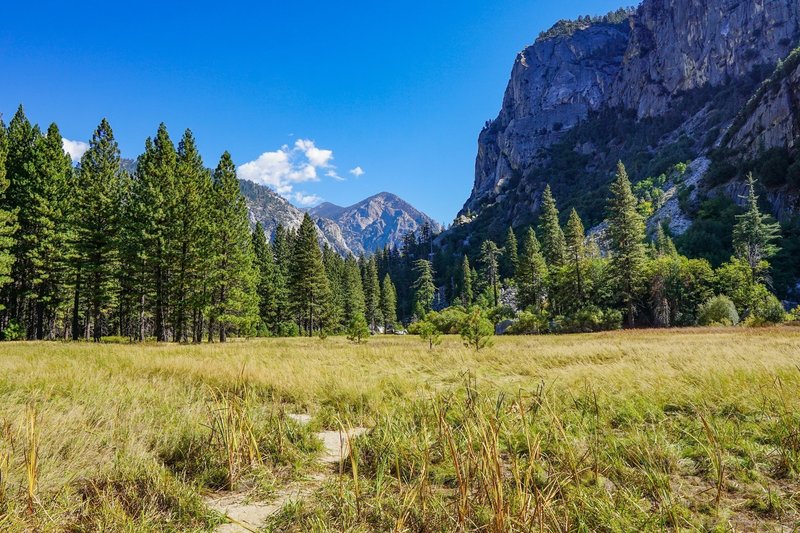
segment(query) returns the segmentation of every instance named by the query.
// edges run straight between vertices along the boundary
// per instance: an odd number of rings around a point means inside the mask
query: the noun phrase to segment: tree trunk
[[[77,341],[80,337],[80,312],[79,308],[80,302],[81,280],[80,270],[79,268],[76,274],[76,278],[73,302],[72,325],[72,340]]]

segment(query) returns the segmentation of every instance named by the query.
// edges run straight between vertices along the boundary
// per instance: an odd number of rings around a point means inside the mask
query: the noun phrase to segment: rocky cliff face
[[[781,64],[769,79],[765,81],[743,110],[739,114],[724,138],[725,148],[737,151],[748,159],[756,158],[760,151],[783,147],[793,150],[800,141],[800,51],[796,51]]]
[[[709,85],[720,86],[729,80],[745,77],[758,65],[773,65],[780,59],[784,58],[796,44],[798,33],[798,2],[790,0],[645,0],[631,20],[632,31],[622,68],[611,92],[609,104],[636,110],[639,117],[656,116],[665,112],[677,94]]]
[[[523,173],[541,157],[540,150],[552,144],[591,112],[598,110],[608,99],[607,93],[619,71],[629,39],[629,28],[626,23],[593,25],[567,36],[558,36],[540,41],[522,51],[516,58],[501,110],[497,118],[487,124],[479,136],[475,181],[472,194],[464,208],[474,210],[498,194],[514,173]]]
[[[336,224],[349,248],[355,254],[367,253],[381,249],[385,246],[401,248],[403,236],[409,233],[416,233],[427,222],[435,232],[441,231],[440,225],[394,194],[383,192],[348,207],[340,207],[326,202],[308,211],[312,216],[325,220],[329,220]]]
[[[461,212],[487,226],[501,219],[503,224],[521,225],[534,219],[540,194],[548,180],[575,196],[577,187],[583,195],[602,194],[617,158],[624,158],[634,178],[643,178],[671,164],[705,155],[720,138],[760,81],[800,42],[800,4],[795,0],[646,0],[621,24],[596,23],[565,33],[554,32],[522,51],[516,59],[500,113],[479,135],[474,187]],[[764,144],[792,146],[797,136],[797,72],[768,98],[764,99],[732,142],[748,144],[751,155]],[[569,201],[584,211],[598,210],[599,203]],[[598,214],[582,212],[590,218]]]
[[[436,233],[442,228],[427,215],[421,212],[397,196],[389,193],[381,193],[348,207],[341,207],[327,202],[308,210],[317,227],[320,244],[326,244],[341,255],[369,253],[387,246],[400,248],[404,234],[418,231],[427,222]],[[287,228],[297,229],[305,214],[269,188],[241,179],[240,187],[246,200],[252,226],[260,222],[268,235],[272,235],[279,224]]]

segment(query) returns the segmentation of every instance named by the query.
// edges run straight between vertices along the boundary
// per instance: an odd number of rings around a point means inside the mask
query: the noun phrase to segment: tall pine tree
[[[565,231],[566,250],[567,252],[566,263],[572,283],[573,299],[579,309],[584,303],[585,296],[584,285],[583,264],[585,257],[585,231],[581,220],[575,209],[572,209]]]
[[[610,263],[612,278],[620,299],[625,307],[628,325],[632,327],[635,323],[637,303],[644,274],[645,252],[644,240],[645,236],[645,223],[637,208],[638,202],[632,191],[630,181],[623,163],[618,162],[616,178],[610,187],[611,196],[608,206],[608,235],[611,254]]]
[[[372,331],[375,331],[382,321],[380,301],[380,285],[376,257],[373,255],[370,259],[366,261],[364,269],[363,283],[365,303],[365,317]]]
[[[500,275],[499,262],[502,252],[493,241],[487,240],[482,243],[481,250],[481,262],[485,279],[489,285],[493,304],[496,308],[499,304],[499,279]]]
[[[516,278],[517,288],[517,303],[519,308],[524,310],[532,307],[537,310],[541,308],[547,293],[548,270],[540,245],[533,228],[529,228],[523,241]]]
[[[291,260],[291,270],[289,276],[289,290],[291,306],[302,329],[309,336],[313,336],[314,332],[321,330],[327,325],[326,321],[330,295],[330,290],[327,278],[325,274],[321,251],[317,239],[316,227],[307,212],[300,226],[292,247]]]
[[[0,118],[0,290],[12,281],[11,276],[11,271],[13,266],[14,258],[11,251],[14,244],[13,236],[16,230],[16,219],[15,212],[10,209],[5,201],[5,195],[8,188],[9,182],[7,178],[6,165],[8,150],[8,139],[5,125]],[[0,310],[4,310],[4,306],[0,304]]]
[[[257,290],[259,302],[259,316],[261,325],[264,331],[274,333],[276,329],[277,310],[276,306],[277,300],[275,286],[276,267],[271,246],[267,239],[262,225],[258,221],[253,232],[253,251],[258,273],[258,279]]]
[[[474,298],[473,287],[473,280],[472,271],[466,253],[463,257],[461,267],[459,273],[459,297],[463,306],[467,307],[471,306]]]
[[[770,221],[769,216],[761,213],[758,204],[758,197],[755,193],[756,183],[752,173],[748,173],[748,194],[746,198],[747,211],[743,214],[737,216],[737,222],[733,230],[733,240],[734,250],[738,258],[745,261],[750,267],[756,279],[763,273],[764,266],[763,262],[777,254],[779,249],[775,242],[780,237],[780,227],[778,223]]]
[[[73,242],[74,251],[71,272],[73,279],[73,306],[72,329],[73,340],[79,338],[81,306],[85,301],[88,319],[84,324],[84,332],[87,336],[91,327],[93,340],[99,341],[102,334],[103,319],[115,304],[118,288],[119,250],[121,187],[122,173],[120,166],[120,152],[112,130],[104,118],[94,133],[88,149],[82,157],[75,199]]]
[[[396,327],[397,323],[397,307],[396,290],[388,272],[384,277],[381,286],[381,309],[383,320],[384,331],[388,333]]]
[[[212,319],[218,330],[220,342],[226,342],[228,334],[232,332],[247,333],[258,318],[258,304],[256,292],[257,275],[249,226],[249,217],[245,200],[240,191],[235,166],[229,153],[224,152],[213,174],[213,199],[211,213],[214,224],[212,231],[213,237],[212,255],[214,263],[212,270]],[[209,336],[214,332],[210,329]]]
[[[412,286],[414,293],[414,314],[421,319],[426,314],[432,310],[436,289],[433,268],[431,262],[425,259],[418,259],[413,264],[413,268],[416,278]]]
[[[543,193],[541,207],[539,234],[541,238],[541,248],[544,256],[549,267],[557,267],[563,265],[566,257],[566,246],[565,237],[559,222],[559,212],[554,198],[549,185],[547,185]]]
[[[512,279],[515,277],[518,264],[518,244],[515,233],[511,227],[509,227],[506,234],[503,246],[502,266],[501,273],[503,279]]]

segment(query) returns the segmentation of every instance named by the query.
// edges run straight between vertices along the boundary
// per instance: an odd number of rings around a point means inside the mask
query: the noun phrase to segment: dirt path
[[[255,532],[265,525],[269,517],[277,513],[289,502],[302,500],[316,491],[331,474],[330,469],[326,472],[313,474],[310,478],[294,482],[277,492],[271,502],[249,502],[247,493],[233,493],[215,494],[206,498],[205,502],[208,507],[226,516],[230,522],[217,527],[215,533]],[[350,453],[349,440],[365,433],[367,428],[357,427],[346,432],[336,431],[324,431],[316,434],[323,444],[323,453],[319,460],[320,464],[331,465],[336,464],[348,458]],[[310,423],[312,416],[301,414],[290,414],[289,417],[301,424],[306,425]]]

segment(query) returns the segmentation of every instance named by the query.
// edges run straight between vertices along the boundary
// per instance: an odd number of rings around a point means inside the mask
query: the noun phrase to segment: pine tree
[[[5,195],[9,185],[6,170],[6,166],[8,150],[8,139],[5,125],[0,118],[0,207],[0,227],[0,290],[11,282],[11,272],[14,262],[14,258],[11,251],[14,244],[13,236],[16,230],[16,217],[14,212],[9,209],[5,201]],[[4,306],[0,304],[0,310],[4,310]]]
[[[313,336],[315,331],[324,328],[330,295],[330,291],[322,260],[322,256],[317,239],[316,227],[306,212],[293,244],[291,256],[291,267],[289,275],[289,286],[290,302],[293,310],[301,327],[309,336]]]
[[[155,139],[146,139],[145,152],[139,158],[131,203],[133,211],[132,227],[129,236],[135,240],[133,244],[141,278],[137,283],[140,291],[140,337],[144,329],[145,316],[149,310],[153,315],[153,332],[158,342],[167,341],[167,325],[171,268],[174,264],[174,249],[171,244],[177,232],[175,225],[177,205],[176,176],[177,172],[177,152],[163,123],[159,126]]]
[[[733,240],[734,250],[738,258],[748,263],[756,278],[763,272],[764,268],[763,262],[777,254],[779,249],[775,242],[780,237],[780,227],[778,223],[771,222],[768,215],[762,214],[758,206],[758,197],[755,193],[756,182],[751,172],[748,176],[748,194],[746,198],[747,211],[741,215],[737,215],[738,220],[733,230]]]
[[[175,188],[178,198],[173,210],[173,219],[170,223],[174,233],[171,237],[171,248],[169,252],[170,274],[169,302],[171,303],[171,322],[174,327],[174,341],[184,342],[189,339],[189,322],[191,313],[193,322],[199,319],[199,314],[207,305],[205,298],[208,268],[207,237],[211,231],[211,225],[216,222],[212,220],[208,209],[211,192],[211,180],[208,172],[204,166],[191,131],[186,130],[178,146],[176,163]],[[192,339],[197,339],[197,334],[192,334]]]
[[[483,273],[491,291],[493,304],[496,308],[499,304],[499,259],[502,253],[495,243],[491,240],[487,240],[482,243],[481,250],[481,262],[483,269]]]
[[[362,279],[358,262],[351,253],[345,260],[343,291],[343,326],[348,327],[358,315],[364,316],[366,308]]]
[[[610,264],[612,277],[619,296],[627,310],[627,320],[630,327],[635,324],[636,305],[642,280],[645,255],[644,239],[645,235],[645,223],[637,208],[637,200],[632,191],[630,182],[623,164],[618,162],[616,180],[610,186],[611,197],[608,208],[608,233],[611,255]]]
[[[383,279],[381,287],[381,309],[384,326],[384,332],[388,332],[394,329],[397,323],[397,308],[396,289],[389,274],[387,272]]]
[[[323,263],[326,276],[329,284],[331,295],[329,302],[329,329],[334,326],[338,325],[343,327],[347,325],[343,320],[346,299],[345,290],[345,278],[346,267],[345,260],[326,243],[324,243],[322,251]]]
[[[224,152],[213,174],[213,200],[211,215],[215,223],[213,231],[213,248],[214,267],[212,271],[213,303],[212,317],[219,330],[219,341],[225,342],[230,331],[246,332],[256,322],[258,315],[258,304],[256,292],[257,275],[249,225],[249,217],[245,200],[241,193],[234,164],[229,153]]]
[[[413,268],[416,278],[412,286],[414,290],[414,312],[420,318],[432,310],[436,289],[433,268],[431,262],[425,259],[419,259],[413,262]]]
[[[564,263],[566,255],[566,246],[565,237],[559,222],[559,213],[549,185],[547,185],[544,191],[542,198],[540,222],[539,234],[541,237],[541,248],[544,256],[549,267],[556,267],[560,266]]]
[[[31,124],[25,115],[21,104],[8,127],[8,152],[6,164],[6,176],[9,182],[5,197],[5,208],[16,214],[17,223],[12,252],[15,259],[11,275],[14,283],[8,287],[9,314],[23,329],[30,338],[31,331],[28,326],[32,323],[33,284],[34,270],[31,264],[31,248],[37,240],[30,234],[36,229],[33,208],[28,194],[35,189],[36,174],[35,163],[37,147],[41,147],[41,133],[38,127]]]
[[[94,133],[88,149],[83,156],[77,183],[72,235],[74,252],[71,272],[73,276],[73,304],[72,335],[74,340],[80,337],[80,315],[82,302],[86,302],[88,316],[92,319],[85,322],[85,332],[87,336],[91,325],[94,341],[99,341],[102,334],[103,317],[114,305],[118,289],[119,249],[118,251],[122,173],[120,167],[120,152],[109,123],[104,118]]]
[[[253,252],[258,273],[257,291],[259,302],[259,315],[262,326],[267,331],[274,332],[276,327],[276,301],[275,280],[276,268],[273,253],[262,225],[258,221],[252,235],[253,243]]]
[[[678,256],[677,250],[672,239],[664,229],[663,224],[658,224],[654,241],[655,248],[657,257],[672,256]]]
[[[512,279],[515,277],[518,264],[518,245],[515,233],[510,226],[507,231],[503,248],[503,257],[501,274],[504,279]]]
[[[540,244],[533,228],[529,228],[523,242],[516,279],[517,287],[517,303],[519,308],[524,310],[533,307],[538,310],[541,306],[547,294],[547,288],[548,270],[544,257],[541,252]]]
[[[382,321],[382,317],[380,301],[380,285],[376,257],[373,255],[370,259],[366,261],[363,273],[363,281],[364,295],[366,307],[365,312],[365,317],[372,331],[375,331]]]
[[[465,254],[462,260],[461,268],[459,273],[460,291],[459,297],[461,298],[462,303],[465,307],[469,307],[472,304],[474,296],[473,291],[473,279],[472,272],[468,258]]]
[[[286,330],[296,327],[293,320],[291,306],[289,299],[289,261],[291,253],[291,244],[287,230],[280,224],[275,229],[272,246],[275,262],[275,275],[274,280],[276,317],[275,318],[275,329],[274,334],[285,334]]]
[[[582,306],[584,302],[583,269],[583,264],[585,257],[585,231],[581,220],[575,209],[572,209],[564,234],[565,234],[566,248],[567,253],[566,262],[568,266],[574,287],[574,298],[578,308]]]
[[[63,141],[57,126],[52,123],[46,135],[37,137],[29,172],[31,179],[26,190],[25,213],[29,225],[20,237],[25,240],[23,264],[28,265],[31,292],[29,304],[33,307],[33,316],[27,327],[29,338],[43,339],[51,336],[56,314],[63,300],[66,238],[66,200],[72,172],[71,158],[63,151]]]

